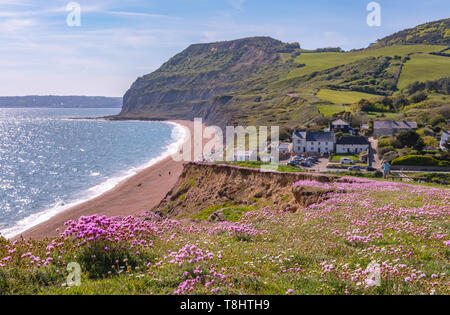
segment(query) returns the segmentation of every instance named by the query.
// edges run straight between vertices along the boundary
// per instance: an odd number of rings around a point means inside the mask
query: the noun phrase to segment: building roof
[[[340,126],[343,125],[349,126],[349,123],[341,119],[339,119],[337,120],[332,122],[332,124],[333,126],[340,125]]]
[[[306,139],[306,134],[308,133],[300,131],[295,131],[293,136],[301,139]]]
[[[334,142],[335,136],[334,138],[334,133],[330,132],[307,132],[306,135],[306,141],[309,142]]]
[[[369,143],[369,142],[365,137],[361,136],[343,136],[339,140],[338,139],[336,144],[339,145],[368,145]]]
[[[397,129],[416,129],[417,127],[417,122],[411,121],[374,121],[374,129],[392,129],[390,128]]]

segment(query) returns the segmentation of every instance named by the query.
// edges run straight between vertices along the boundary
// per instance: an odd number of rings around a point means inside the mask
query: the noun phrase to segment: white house
[[[330,131],[347,133],[348,134],[354,134],[354,130],[347,121],[346,121],[342,119],[338,119],[338,120],[332,122],[329,129]]]
[[[251,151],[239,150],[235,150],[234,155],[234,161],[237,162],[243,162],[254,161],[258,161],[258,158],[257,151]]]
[[[369,141],[364,137],[360,136],[342,136],[336,143],[336,153],[339,154],[358,154],[362,152],[366,151],[369,149],[370,145]]]
[[[293,135],[293,151],[296,153],[329,153],[334,151],[335,140],[335,136],[333,132],[299,132],[295,131]]]
[[[298,153],[305,153],[306,151],[306,132],[295,131],[293,134],[292,140],[293,144],[292,142],[293,149],[292,147],[293,152]]]
[[[445,145],[449,140],[450,142],[450,131],[443,131],[441,138],[440,147],[444,150],[446,149]]]

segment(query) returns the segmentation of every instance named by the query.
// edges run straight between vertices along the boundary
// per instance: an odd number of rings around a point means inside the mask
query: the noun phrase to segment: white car
[[[347,158],[341,158],[340,163],[343,164],[348,164],[353,165],[354,163],[355,162],[351,159]]]

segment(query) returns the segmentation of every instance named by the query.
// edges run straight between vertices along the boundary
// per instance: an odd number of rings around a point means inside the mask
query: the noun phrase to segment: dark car
[[[373,172],[377,170],[376,168],[369,166],[366,168],[366,171],[371,172]]]
[[[290,161],[287,165],[289,166],[296,167],[300,164],[299,163],[295,161]]]
[[[361,167],[359,166],[353,166],[347,169],[350,171],[355,172],[361,172]]]

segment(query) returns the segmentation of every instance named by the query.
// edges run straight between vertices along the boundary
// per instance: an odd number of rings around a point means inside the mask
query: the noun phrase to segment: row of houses
[[[396,121],[381,120],[373,122],[373,132],[375,137],[382,136],[390,136],[398,134],[404,131],[413,130],[418,128],[417,122],[413,121]],[[330,131],[346,133],[344,134],[356,135],[357,133],[354,128],[353,129],[349,123],[342,119],[337,120],[332,122],[329,127],[325,129],[325,132],[332,132]],[[362,124],[360,130],[369,129],[369,124]]]
[[[300,154],[305,153],[326,154],[334,152],[337,154],[359,154],[362,152],[368,151],[370,147],[370,143],[366,137],[360,136],[356,136],[357,132],[345,120],[339,119],[332,122],[329,127],[323,132],[295,131],[292,137],[292,143],[280,143],[278,152],[282,155],[289,155],[292,153]],[[418,128],[417,122],[411,121],[373,121],[373,133],[375,137],[396,135],[404,131],[413,130]],[[242,161],[257,160],[257,152],[239,151],[235,151],[235,160]],[[445,145],[450,139],[450,131],[444,131],[442,135],[440,146],[445,150]],[[342,136],[338,139],[335,134],[339,132],[348,135]],[[362,126],[362,129],[369,129],[369,124]]]
[[[335,132],[301,132],[297,131],[293,133],[292,151],[295,153],[313,153],[322,154],[335,152],[339,154],[358,154],[368,150],[370,146],[369,140],[362,136],[343,136],[336,140]]]
[[[370,146],[369,141],[364,137],[360,136],[356,136],[357,132],[351,126],[348,122],[342,119],[339,119],[332,122],[328,128],[323,132],[307,132],[295,131],[292,138],[292,152],[297,153],[317,153],[319,154],[335,152],[338,154],[358,154],[368,150]],[[411,121],[374,121],[373,126],[374,136],[390,136],[398,134],[404,131],[413,130],[417,129],[417,122]],[[335,133],[341,132],[349,136],[343,136],[336,140]],[[364,125],[361,129],[368,129],[369,125]],[[283,148],[286,150],[286,146]]]

